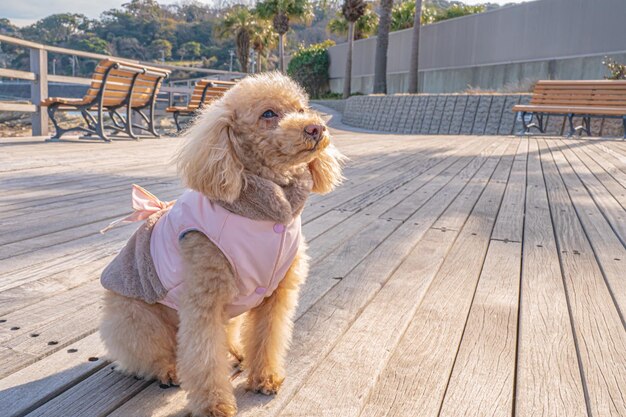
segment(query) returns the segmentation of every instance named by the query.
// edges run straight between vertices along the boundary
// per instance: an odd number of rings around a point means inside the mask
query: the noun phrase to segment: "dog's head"
[[[343,157],[331,143],[329,132],[320,116],[309,109],[307,96],[303,89],[288,77],[275,72],[247,77],[239,82],[220,99],[205,109],[187,133],[184,146],[178,156],[178,167],[186,186],[198,191],[213,199],[232,202],[238,198],[244,184],[243,171],[247,170],[257,175],[280,183],[304,167],[310,169],[314,181],[313,192],[324,193],[331,191],[341,180],[341,164]]]

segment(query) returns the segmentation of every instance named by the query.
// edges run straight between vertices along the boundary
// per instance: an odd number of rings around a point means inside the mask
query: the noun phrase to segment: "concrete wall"
[[[626,58],[626,0],[540,0],[424,26],[421,32],[419,68],[422,92],[455,92],[465,90],[469,85],[486,89],[497,89],[529,79],[595,79],[607,75],[601,62],[604,55],[612,56],[623,62]],[[407,91],[412,29],[391,33],[388,56],[388,93],[394,93]],[[352,92],[372,93],[376,36],[354,43]],[[330,73],[332,92],[342,92],[347,44],[341,44],[329,49],[331,62]]]

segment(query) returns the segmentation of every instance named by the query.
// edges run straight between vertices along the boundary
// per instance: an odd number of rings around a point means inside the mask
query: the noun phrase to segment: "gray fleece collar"
[[[292,182],[285,186],[281,186],[271,181],[248,172],[244,173],[245,179],[245,185],[238,199],[233,204],[221,201],[217,202],[226,209],[241,216],[255,220],[267,220],[283,224],[288,224],[302,212],[307,198],[313,186],[312,176],[307,168],[302,175],[295,177]]]

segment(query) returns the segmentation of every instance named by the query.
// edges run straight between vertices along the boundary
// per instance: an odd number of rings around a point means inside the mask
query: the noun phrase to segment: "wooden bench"
[[[70,98],[50,97],[42,101],[40,105],[48,108],[48,113],[56,129],[56,134],[49,140],[59,140],[63,134],[74,131],[78,131],[86,133],[88,137],[95,135],[106,141],[111,141],[106,131],[123,132],[134,139],[139,139],[132,128],[140,129],[158,137],[154,123],[154,113],[156,98],[162,82],[168,75],[170,71],[152,67],[128,63],[121,61],[107,59],[100,62],[94,71],[90,86],[83,98]],[[57,118],[57,112],[67,112],[76,111],[80,112],[86,126],[79,125],[68,128],[61,127]],[[142,126],[133,122],[133,112],[137,113],[145,122],[147,126]],[[105,111],[109,116],[112,124],[105,124]],[[126,107],[125,117],[118,111]]]
[[[512,110],[520,115],[524,129],[520,134],[528,134],[531,128],[537,128],[541,133],[545,133],[546,124],[543,119],[545,115],[567,116],[569,123],[568,137],[583,131],[591,136],[591,117],[621,118],[624,126],[624,136],[626,140],[626,81],[602,80],[592,80],[590,81],[538,81],[534,89],[530,103],[525,105],[515,105]],[[573,120],[574,117],[581,117],[583,125],[575,127]],[[531,115],[530,120],[526,120],[526,115]],[[532,117],[536,117],[536,122],[532,123]]]
[[[174,120],[179,133],[182,129],[179,118],[181,115],[192,116],[212,102],[220,97],[237,82],[214,80],[208,79],[204,79],[199,81],[195,84],[194,89],[186,106],[171,106],[166,109],[167,112],[173,113]]]

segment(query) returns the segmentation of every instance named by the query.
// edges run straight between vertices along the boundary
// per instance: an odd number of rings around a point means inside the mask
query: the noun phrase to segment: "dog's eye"
[[[262,115],[261,117],[267,119],[273,118],[278,116],[274,111],[270,110],[266,110]]]
[[[298,112],[300,113],[304,113],[304,109],[299,109]]]

